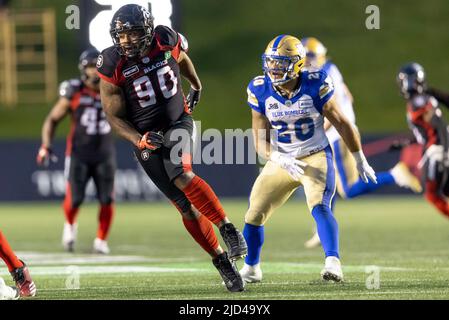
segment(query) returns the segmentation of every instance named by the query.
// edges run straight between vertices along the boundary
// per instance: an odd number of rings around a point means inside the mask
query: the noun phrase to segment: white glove
[[[427,149],[422,158],[419,162],[418,164],[418,168],[421,169],[428,160],[430,166],[434,166],[437,162],[443,162],[444,158],[444,147],[441,145],[434,145],[434,144],[427,148]]]
[[[368,163],[364,155],[362,150],[355,152],[352,153],[356,161],[357,167],[357,169],[362,179],[365,183],[368,183],[368,178],[377,185],[377,179],[375,173],[373,169]]]
[[[294,180],[298,181],[303,174],[304,174],[304,170],[307,166],[307,163],[304,162],[296,159],[296,158],[282,154],[277,151],[275,151],[271,153],[270,160],[274,162],[287,171]]]

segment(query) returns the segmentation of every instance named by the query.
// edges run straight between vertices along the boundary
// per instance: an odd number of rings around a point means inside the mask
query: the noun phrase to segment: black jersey
[[[443,118],[443,114],[441,110],[438,106],[437,100],[432,96],[425,94],[420,94],[412,97],[407,103],[407,118],[409,125],[413,132],[417,141],[424,146],[424,151],[433,144],[438,145],[442,145],[446,150],[448,146],[448,135],[447,124]],[[424,116],[429,110],[432,110],[433,114],[429,122],[425,120]]]
[[[127,119],[136,129],[139,133],[143,134],[148,131],[165,131],[177,121],[186,112],[187,108],[182,88],[180,72],[177,60],[181,51],[187,51],[187,42],[180,34],[165,26],[157,26],[147,54],[145,56],[134,59],[129,59],[125,56],[121,56],[114,46],[105,49],[98,58],[97,68],[99,75],[102,79],[122,88],[126,102]]]
[[[115,154],[113,138],[110,125],[107,121],[101,103],[99,93],[89,88],[79,79],[64,81],[60,86],[59,93],[61,97],[67,98],[70,102],[71,124],[70,132],[67,137],[66,156],[73,155],[84,161],[99,161]]]

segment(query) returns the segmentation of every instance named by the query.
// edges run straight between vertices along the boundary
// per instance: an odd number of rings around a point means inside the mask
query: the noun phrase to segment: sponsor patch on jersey
[[[168,60],[171,56],[171,53],[172,52],[169,51],[165,52],[164,56],[166,57],[164,58]]]
[[[139,72],[139,69],[137,65],[135,65],[123,71],[123,75],[126,77],[129,77]]]
[[[278,103],[269,103],[268,110],[275,110],[279,109],[279,107]]]

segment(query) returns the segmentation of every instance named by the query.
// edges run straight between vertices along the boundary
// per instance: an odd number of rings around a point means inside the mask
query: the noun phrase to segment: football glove
[[[202,90],[196,90],[191,87],[189,93],[186,98],[187,106],[188,104],[189,113],[192,113],[195,107],[198,103],[200,101],[201,91]]]
[[[307,167],[307,163],[306,163],[295,158],[291,156],[284,155],[277,151],[275,151],[271,153],[270,160],[274,162],[280,166],[281,168],[285,169],[294,180],[298,181],[300,178],[304,173],[305,168]]]
[[[151,151],[157,150],[159,148],[163,145],[164,139],[162,132],[153,132],[149,131],[151,132],[146,132],[137,143],[137,147],[141,150],[147,149]]]
[[[360,151],[352,153],[356,161],[357,171],[358,169],[359,174],[364,182],[368,184],[369,180],[370,180],[376,184],[377,184],[377,178],[375,174],[375,172],[372,168],[368,163],[363,153],[364,152],[360,150]]]
[[[50,163],[51,162],[55,163],[59,160],[58,159],[53,153],[51,149],[47,147],[43,146],[41,146],[38,152],[36,159],[37,164],[40,166],[44,167],[48,167]]]

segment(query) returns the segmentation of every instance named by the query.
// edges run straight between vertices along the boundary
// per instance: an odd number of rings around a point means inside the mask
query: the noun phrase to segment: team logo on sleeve
[[[142,151],[141,154],[141,158],[143,161],[147,161],[148,160],[150,156],[150,152],[146,149]]]
[[[324,83],[320,86],[319,90],[319,94],[321,100],[322,99],[328,94],[334,90],[333,85],[328,75],[324,81]]]
[[[97,59],[96,67],[99,68],[103,65],[103,59],[104,61],[103,57],[103,56],[104,55],[100,54]]]

